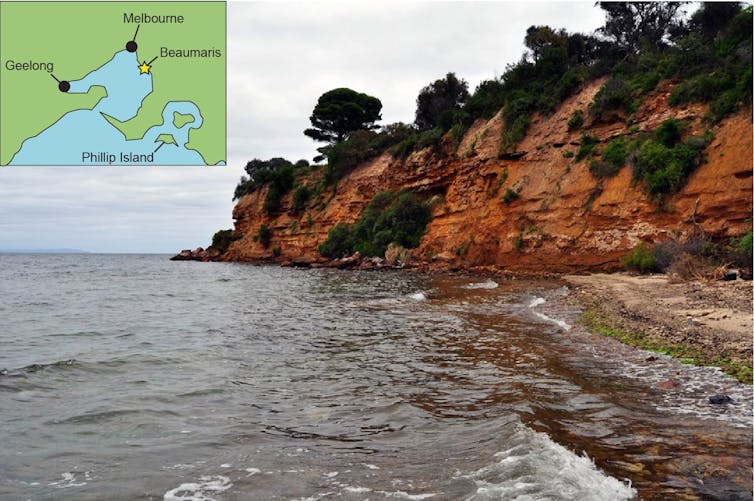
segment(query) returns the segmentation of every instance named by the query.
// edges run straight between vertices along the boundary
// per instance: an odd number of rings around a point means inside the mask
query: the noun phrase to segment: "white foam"
[[[372,489],[364,487],[360,487],[356,486],[357,487],[351,486],[346,486],[345,489],[347,492],[356,493],[362,493],[371,492]]]
[[[185,483],[165,493],[164,497],[164,501],[209,501],[213,499],[211,495],[223,492],[229,489],[232,485],[230,478],[216,474],[215,476],[201,476],[198,482]]]
[[[571,330],[571,325],[562,320],[550,317],[542,313],[538,312],[533,312],[535,316],[541,319],[552,323],[557,325],[566,331]]]
[[[261,470],[257,468],[247,468],[244,470],[248,473],[247,477],[252,476],[256,474],[261,473]]]
[[[420,501],[426,499],[431,498],[437,495],[437,493],[412,494],[402,491],[396,491],[392,492],[386,491],[375,491],[387,497],[402,499],[406,499],[414,501]]]
[[[91,479],[90,473],[88,471],[84,473],[84,480],[76,478],[76,473],[69,472],[65,472],[61,474],[62,479],[55,482],[50,482],[49,485],[54,487],[63,489],[73,487],[79,487],[87,485],[87,481]]]
[[[532,299],[529,305],[529,308],[533,308],[540,305],[545,303],[547,301],[543,298],[541,297],[537,297],[533,299]]]
[[[579,456],[553,441],[545,434],[534,431],[519,424],[516,430],[509,439],[510,448],[495,455],[497,461],[477,471],[462,477],[471,479],[477,484],[477,491],[469,500],[504,499],[532,500],[537,499],[595,501],[612,500],[619,501],[633,499],[637,493],[631,486],[605,474],[596,467],[592,460],[585,455]]]
[[[425,301],[427,298],[424,292],[418,291],[420,292],[413,293],[408,295],[408,297],[414,300],[419,301]]]
[[[494,289],[498,287],[498,283],[492,280],[488,279],[487,281],[479,283],[471,283],[464,286],[464,288],[469,289]]]

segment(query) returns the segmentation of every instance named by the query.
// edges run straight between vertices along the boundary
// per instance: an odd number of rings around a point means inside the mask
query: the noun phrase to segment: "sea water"
[[[702,499],[747,499],[751,492],[751,390],[710,369],[689,367],[585,332],[564,284],[458,276],[432,277],[414,273],[307,270],[227,263],[170,262],[167,255],[0,255],[0,499],[162,499],[173,500],[300,499],[431,499],[608,500],[695,497]],[[722,391],[734,397],[732,406],[712,406],[706,398]],[[657,386],[670,377],[679,383],[669,391]]]

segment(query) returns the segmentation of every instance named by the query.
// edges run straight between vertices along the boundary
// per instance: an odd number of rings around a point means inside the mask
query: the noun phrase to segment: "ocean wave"
[[[562,320],[548,316],[546,314],[535,311],[531,312],[538,318],[543,320],[554,324],[567,331],[571,329],[571,325]],[[536,307],[546,303],[545,299],[541,297],[534,297],[530,302],[528,306],[532,309]]]
[[[463,477],[472,479],[476,483],[477,491],[467,500],[508,499],[537,499],[595,501],[602,501],[608,499],[617,501],[633,499],[637,493],[630,485],[606,474],[597,468],[593,461],[585,455],[580,456],[551,440],[546,434],[535,431],[520,424],[509,441],[512,447],[496,454],[497,461]]]
[[[165,493],[163,497],[164,501],[207,501],[213,499],[211,496],[228,490],[233,485],[229,477],[218,475],[212,476],[201,476],[198,482],[194,482],[184,483],[177,487]]]
[[[4,369],[0,372],[0,376],[16,376],[34,373],[46,370],[55,369],[67,369],[81,366],[81,364],[74,359],[68,359],[52,362],[50,363],[32,364],[13,370]]]
[[[538,312],[533,312],[535,316],[543,320],[557,325],[563,329],[567,331],[571,329],[571,325],[562,320],[550,317],[542,313]]]

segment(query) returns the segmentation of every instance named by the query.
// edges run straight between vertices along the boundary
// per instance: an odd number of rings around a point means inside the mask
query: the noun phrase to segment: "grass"
[[[718,366],[727,374],[743,383],[752,384],[753,373],[751,364],[747,365],[722,354],[713,357],[694,347],[666,342],[649,340],[645,334],[637,331],[631,331],[622,326],[610,321],[605,313],[597,307],[591,306],[585,308],[579,320],[592,332],[619,340],[625,344],[638,347],[648,351],[665,354],[678,359],[683,363],[698,366]]]

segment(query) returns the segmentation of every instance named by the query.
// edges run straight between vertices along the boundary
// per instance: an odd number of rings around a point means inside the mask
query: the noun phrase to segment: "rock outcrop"
[[[419,246],[406,259],[418,266],[453,269],[492,266],[512,271],[536,269],[557,272],[591,269],[612,270],[619,266],[619,258],[640,243],[683,237],[696,229],[690,217],[712,238],[722,238],[747,232],[752,214],[752,115],[749,107],[713,126],[714,138],[705,151],[706,161],[692,174],[681,191],[666,200],[661,210],[632,179],[631,166],[624,166],[616,177],[598,180],[589,172],[588,161],[574,161],[582,133],[597,137],[602,145],[618,136],[630,137],[642,131],[651,131],[669,117],[689,121],[689,134],[701,134],[707,127],[702,119],[707,107],[698,103],[675,109],[666,104],[673,85],[665,81],[644,99],[629,123],[617,116],[611,123],[586,123],[581,131],[568,131],[567,121],[577,108],[587,116],[587,107],[604,81],[597,79],[566,100],[551,116],[534,116],[527,137],[516,147],[516,155],[498,156],[503,123],[502,113],[487,121],[478,119],[470,128],[456,149],[447,136],[438,155],[430,149],[414,152],[404,161],[385,153],[359,166],[313,207],[293,215],[291,193],[283,199],[280,212],[269,216],[263,209],[266,187],[241,198],[233,211],[235,234],[240,236],[218,260],[322,263],[316,247],[327,238],[328,231],[337,223],[354,223],[376,192],[406,188],[432,202],[433,218]],[[262,223],[272,230],[272,239],[266,248],[255,237]],[[508,188],[519,195],[506,203],[502,198]],[[309,180],[314,184],[317,172]]]

